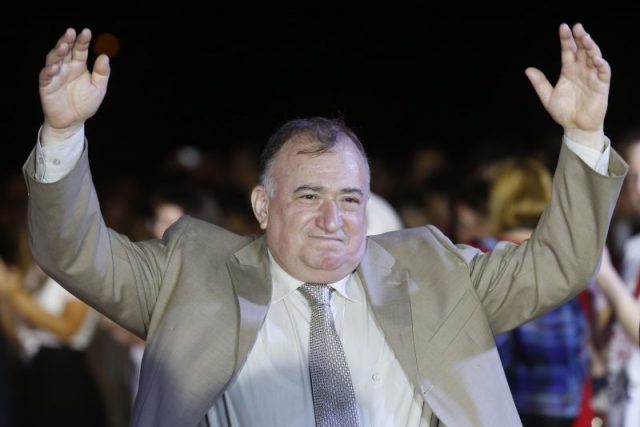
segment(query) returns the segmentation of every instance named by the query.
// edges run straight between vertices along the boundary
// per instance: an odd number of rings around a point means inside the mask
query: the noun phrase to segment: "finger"
[[[553,87],[543,73],[539,70],[532,67],[530,67],[525,70],[525,73],[530,81],[533,87],[540,99],[543,105],[545,106],[547,105],[553,91]]]
[[[587,50],[586,53],[585,51],[587,65],[591,68],[597,68],[596,61],[596,60],[601,56],[595,53],[591,54],[591,52]]]
[[[599,47],[592,39],[589,34],[582,37],[581,42],[583,46],[590,65],[595,68],[599,67],[595,64],[602,61],[598,61],[598,59],[602,59],[602,55]]]
[[[589,50],[595,46],[597,49],[597,46],[590,36],[586,31],[581,23],[576,23],[573,28],[573,35],[576,42],[577,48],[577,56],[578,60],[586,60],[589,56]]]
[[[45,86],[49,84],[55,77],[57,77],[62,69],[62,62],[56,62],[45,66],[41,71],[39,75],[39,82],[40,86]]]
[[[48,65],[61,62],[64,60],[65,56],[69,54],[70,47],[74,42],[76,38],[76,34],[74,28],[68,28],[65,32],[59,39],[56,45],[47,55],[45,64]]]
[[[106,86],[108,82],[110,71],[109,57],[103,53],[96,59],[91,76],[93,84],[99,87],[101,90],[106,91]]]
[[[67,42],[63,42],[58,45],[48,53],[46,59],[45,64],[47,65],[58,64],[62,64],[66,56],[68,56],[70,51],[70,46]]]
[[[575,59],[575,55],[577,48],[573,35],[570,28],[566,23],[562,23],[559,28],[559,33],[561,48],[561,59],[563,64],[573,62]]]
[[[88,28],[84,28],[80,33],[77,38],[73,46],[69,60],[79,61],[86,62],[88,57],[88,52],[92,36],[91,32]]]
[[[591,37],[590,34],[587,34],[580,39],[580,40],[588,56],[591,58],[598,56],[603,56],[599,47]]]
[[[42,69],[39,75],[39,80],[40,86],[44,86],[48,85],[57,74],[60,69],[59,64],[53,64],[48,66],[47,66]]]
[[[593,60],[594,67],[597,69],[598,79],[605,83],[609,83],[611,78],[611,69],[609,64],[603,57],[598,57]]]
[[[573,34],[576,39],[581,39],[583,36],[588,34],[585,29],[583,25],[579,22],[573,25],[572,32]]]
[[[579,23],[574,26],[573,31],[579,50],[583,51],[589,65],[597,70],[599,80],[606,82],[610,82],[611,72],[610,66],[608,63],[602,56],[601,50],[597,44],[592,38],[589,33],[588,34],[582,25]]]

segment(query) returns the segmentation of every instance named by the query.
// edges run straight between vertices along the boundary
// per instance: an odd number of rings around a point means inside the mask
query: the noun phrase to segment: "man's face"
[[[629,165],[629,171],[625,183],[628,200],[630,201],[631,207],[636,214],[640,214],[640,141],[638,141],[629,148],[627,161]]]
[[[268,247],[278,264],[294,277],[305,282],[332,283],[354,271],[364,255],[366,228],[365,208],[369,195],[369,180],[368,169],[364,158],[350,139],[344,137],[329,151],[319,154],[300,153],[300,151],[312,151],[317,145],[307,137],[297,137],[287,142],[276,156],[272,171],[273,193],[270,197],[262,187],[256,187],[252,196],[255,212],[261,227],[265,229]],[[265,200],[263,205],[255,203],[261,196]]]

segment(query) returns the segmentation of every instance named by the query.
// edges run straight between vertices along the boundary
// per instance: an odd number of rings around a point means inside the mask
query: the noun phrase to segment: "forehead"
[[[309,136],[297,136],[286,142],[276,156],[274,164],[275,174],[278,180],[296,177],[303,178],[323,177],[328,180],[333,176],[337,179],[351,178],[356,179],[364,179],[368,182],[369,172],[366,159],[353,142],[347,136],[341,136],[335,145],[327,149],[322,149],[322,144]]]
[[[292,138],[285,143],[276,157],[276,163],[291,163],[298,164],[302,162],[311,163],[317,163],[325,161],[330,158],[334,160],[344,159],[346,161],[355,161],[366,166],[366,160],[364,156],[358,149],[351,139],[346,136],[341,135],[333,146],[329,147],[323,147],[323,144],[312,137],[307,135],[300,135]]]

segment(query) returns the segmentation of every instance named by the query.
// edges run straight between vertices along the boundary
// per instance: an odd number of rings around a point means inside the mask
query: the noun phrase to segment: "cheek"
[[[354,213],[353,215],[349,214],[344,216],[344,227],[343,227],[353,243],[361,241],[364,237],[366,233],[366,221],[363,214]]]
[[[272,216],[269,220],[269,228],[272,228],[275,233],[277,233],[282,241],[293,242],[300,238],[301,236],[309,226],[310,223],[313,224],[313,216],[303,210],[295,209],[285,209]]]

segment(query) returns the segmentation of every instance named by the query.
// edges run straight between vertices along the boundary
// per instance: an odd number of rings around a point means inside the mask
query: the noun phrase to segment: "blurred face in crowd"
[[[308,136],[297,136],[286,142],[275,158],[266,187],[257,185],[252,194],[254,212],[262,229],[266,231],[267,244],[272,255],[281,267],[294,277],[305,282],[328,283],[334,282],[351,273],[359,264],[364,254],[366,227],[365,209],[369,194],[369,171],[366,160],[350,139],[342,135],[337,143],[326,152],[317,153],[318,143]]]
[[[483,215],[466,204],[461,202],[459,202],[454,205],[456,222],[455,225],[455,237],[457,242],[464,243],[469,243],[479,238],[488,236],[490,233],[488,219]]]
[[[169,203],[164,203],[159,205],[155,208],[153,222],[151,226],[151,231],[154,238],[161,238],[166,230],[170,226],[181,217],[184,213],[183,209],[177,205]]]
[[[629,165],[629,171],[626,180],[626,188],[627,196],[632,208],[636,214],[640,214],[640,140],[631,145],[627,152],[627,161]]]

